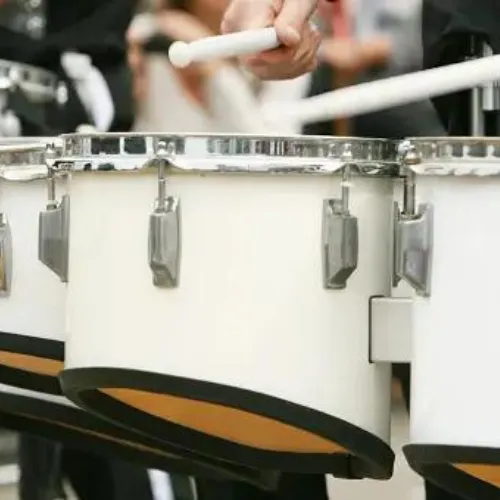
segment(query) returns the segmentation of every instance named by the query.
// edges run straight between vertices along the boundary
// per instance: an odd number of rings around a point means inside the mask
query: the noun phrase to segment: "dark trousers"
[[[63,480],[67,480],[71,485],[79,500],[153,500],[147,469],[118,460],[112,460],[88,453],[66,448],[54,442],[27,435],[21,435],[19,445],[19,462],[21,473],[19,492],[19,500],[53,500],[64,499]]]
[[[197,486],[198,500],[328,500],[325,476],[321,475],[307,474],[282,474],[277,492],[266,492],[245,484],[236,482],[226,482],[197,479]]]

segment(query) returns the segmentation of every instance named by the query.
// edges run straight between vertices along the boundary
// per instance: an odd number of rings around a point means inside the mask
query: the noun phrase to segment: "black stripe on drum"
[[[416,473],[452,494],[456,494],[467,500],[500,500],[500,448],[412,444],[402,448],[410,466]]]
[[[64,342],[53,340],[10,333],[0,332],[0,352],[4,352],[34,357],[43,360],[57,361],[63,363],[65,353]],[[35,373],[0,364],[0,383],[30,390],[56,395],[62,394],[59,381],[57,377]]]
[[[173,473],[222,480],[242,481],[263,489],[272,490],[276,488],[279,480],[279,473],[271,471],[263,471],[228,463],[202,456],[189,451],[180,449],[134,432],[113,424],[82,410],[35,398],[0,392],[0,426],[17,432],[26,433],[60,442],[64,445],[88,452],[137,463],[147,468],[162,470]]]
[[[208,382],[133,370],[105,368],[79,368],[62,371],[60,377],[63,389],[67,397],[80,406],[140,432],[160,438],[167,442],[208,455],[253,467],[301,473],[324,473],[347,479],[371,478],[376,479],[388,479],[392,476],[395,455],[389,445],[376,436],[345,421],[294,403],[251,391]],[[272,419],[301,429],[337,443],[348,450],[348,454],[298,453],[260,449],[240,444],[185,427],[145,413],[103,393],[102,389],[123,388],[173,396],[230,407]]]

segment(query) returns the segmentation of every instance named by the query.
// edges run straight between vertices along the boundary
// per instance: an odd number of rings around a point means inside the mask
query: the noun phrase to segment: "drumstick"
[[[333,6],[332,32],[334,38],[339,39],[341,38],[348,39],[352,37],[351,28],[349,20],[349,13],[346,0],[337,0]],[[339,69],[335,71],[335,67],[334,69],[333,89],[338,89],[349,86],[353,80],[353,75],[348,71]],[[344,117],[334,121],[334,128],[333,133],[337,136],[343,136],[345,137],[351,135],[351,125],[350,120]]]
[[[279,115],[281,119],[292,118],[302,123],[311,123],[335,119],[340,117],[353,116],[373,112],[471,88],[484,83],[500,80],[500,54],[475,60],[450,65],[357,85],[329,92],[296,102],[269,106],[267,113]]]
[[[172,65],[181,68],[186,67],[193,62],[207,61],[213,59],[217,59],[228,58],[258,53],[264,51],[276,48],[280,45],[275,28],[269,27],[270,28],[257,29],[224,35],[208,37],[189,43],[179,41],[172,44],[169,50],[169,58]]]

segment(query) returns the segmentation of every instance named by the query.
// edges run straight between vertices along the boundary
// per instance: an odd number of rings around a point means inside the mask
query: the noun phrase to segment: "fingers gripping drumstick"
[[[187,66],[193,62],[200,62],[215,59],[234,57],[253,54],[279,47],[280,43],[275,28],[270,27],[261,29],[249,30],[242,32],[210,37],[205,38],[191,43],[177,42],[171,45],[169,52],[169,58],[172,65],[182,68]]]
[[[282,119],[290,117],[303,123],[310,123],[330,120],[348,116],[354,116],[381,110],[451,93],[472,88],[485,83],[500,80],[500,55],[497,55],[403,75],[373,82],[356,85],[292,103],[282,104],[267,110],[269,114],[279,114]]]

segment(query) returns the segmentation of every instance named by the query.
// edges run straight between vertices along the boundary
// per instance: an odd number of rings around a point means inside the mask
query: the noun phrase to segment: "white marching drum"
[[[370,296],[388,292],[391,284],[387,251],[396,145],[384,140],[342,139],[303,137],[114,135],[65,136],[61,163],[72,169],[70,225],[67,358],[62,378],[64,391],[77,403],[118,422],[186,448],[250,466],[291,471],[330,472],[339,476],[385,478],[391,475],[394,456],[389,446],[390,368],[368,363],[368,312]]]
[[[63,365],[64,354],[65,286],[60,279],[39,261],[39,238],[38,229],[40,209],[47,203],[47,172],[44,145],[51,140],[40,138],[34,139],[21,138],[17,139],[2,139],[0,143],[0,382],[40,391],[56,394],[61,393],[57,377]],[[16,151],[24,144],[23,152]]]
[[[403,146],[404,162],[407,176],[405,208],[401,217],[405,226],[400,233],[399,271],[416,290],[412,313],[412,368],[410,445],[404,449],[409,462],[417,472],[448,489],[470,498],[500,498],[500,406],[490,388],[492,383],[500,377],[500,368],[497,357],[500,350],[500,343],[497,294],[500,277],[500,237],[496,231],[500,214],[500,141],[496,139],[446,138],[409,139]]]
[[[34,392],[0,384],[0,427],[53,440],[70,447],[109,457],[113,459],[120,459],[137,463],[147,468],[159,469],[169,472],[223,480],[243,481],[264,489],[274,489],[277,483],[277,473],[266,473],[248,468],[209,459],[185,450],[179,451],[165,444],[115,425],[93,415],[77,407],[63,397]]]

